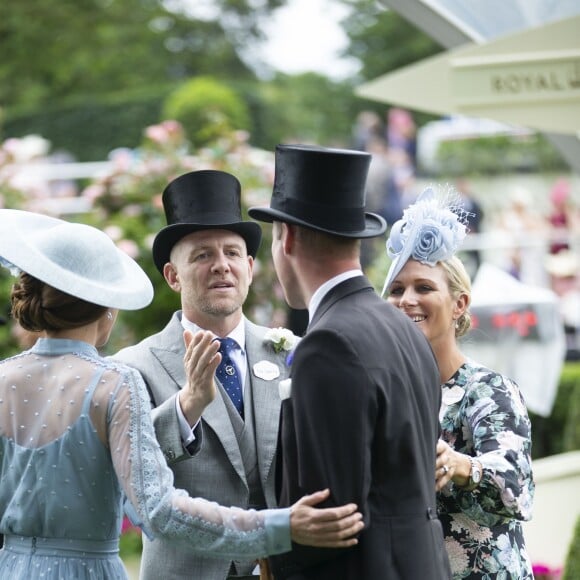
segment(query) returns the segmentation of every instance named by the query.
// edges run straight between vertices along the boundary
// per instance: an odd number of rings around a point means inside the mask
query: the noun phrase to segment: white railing
[[[48,181],[63,180],[80,179],[100,177],[109,174],[113,166],[112,162],[108,161],[101,162],[90,162],[56,163],[32,162],[19,165],[15,164],[6,166],[6,172],[12,175],[22,174],[34,174],[35,178]]]

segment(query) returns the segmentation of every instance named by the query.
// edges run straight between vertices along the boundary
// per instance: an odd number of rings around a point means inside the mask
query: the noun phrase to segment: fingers
[[[436,467],[436,471],[442,469],[445,465],[449,466],[452,462],[451,461],[451,455],[452,451],[449,445],[440,439],[437,444],[437,455],[435,467]]]
[[[299,508],[309,510],[310,514],[301,514],[300,522],[292,522],[292,539],[297,543],[320,547],[332,547],[336,548],[356,545],[358,541],[355,536],[363,530],[364,524],[361,513],[357,512],[336,520],[336,509],[321,510],[314,508]],[[320,513],[325,511],[333,512],[332,515]]]
[[[355,545],[358,541],[355,536],[363,530],[364,526],[362,514],[358,512],[356,504],[346,504],[342,506],[321,509],[312,507],[329,497],[329,490],[325,489],[303,497],[291,507],[291,517],[292,539],[297,543],[320,547],[347,547]]]
[[[221,355],[218,354],[219,344],[215,339],[213,333],[206,331],[201,331],[194,334],[188,331],[184,331],[184,339],[186,346],[186,352],[184,358],[184,363],[186,374],[192,383],[200,382],[205,383],[213,379],[218,365],[221,360]]]
[[[439,468],[436,468],[435,475],[436,491],[440,491],[452,478],[452,470],[453,468],[447,465],[443,465]]]
[[[321,513],[317,514],[317,521],[311,524],[311,531],[315,530],[317,534],[325,535],[342,538],[348,537],[353,534],[352,529],[354,527],[358,528],[359,524],[363,525],[362,522],[362,514],[357,511],[345,516],[338,516],[335,508],[328,508],[329,513]],[[318,510],[322,512],[326,510]]]
[[[333,527],[339,525],[338,529],[321,529],[311,536],[317,547],[349,547],[357,544],[358,540],[355,536],[363,530],[364,526],[361,513],[355,513],[339,522],[335,522]]]
[[[330,493],[330,489],[324,489],[302,497],[297,503],[301,505],[305,505],[314,506],[320,503],[329,497]]]
[[[183,336],[186,349],[184,357],[184,367],[187,380],[180,393],[180,405],[188,420],[193,426],[207,405],[214,399],[216,394],[215,377],[215,372],[222,356],[218,353],[219,342],[215,341],[215,335],[208,331],[200,331],[195,333],[184,331]]]
[[[321,525],[327,522],[331,524],[339,523],[342,520],[355,513],[357,509],[357,504],[346,504],[339,507],[328,508],[319,510],[319,520]]]
[[[208,331],[201,330],[195,333],[190,330],[184,330],[183,335],[184,341],[187,350],[192,343],[194,347],[204,340],[211,339],[214,335]]]
[[[186,348],[187,349],[193,340],[194,338],[194,333],[189,330],[185,330],[183,335]]]
[[[443,475],[447,473],[450,470],[453,463],[451,459],[451,457],[446,457],[442,459],[437,461],[435,466],[435,470],[436,474],[443,471]]]
[[[317,521],[323,522],[328,521],[334,522],[335,521],[353,514],[357,509],[357,505],[353,503],[337,507],[335,507],[317,510]],[[329,497],[330,493],[330,489],[326,489],[315,492],[312,494],[303,496],[295,505],[314,506],[320,503]]]
[[[453,457],[454,450],[443,440],[439,439],[436,449],[437,453],[435,468],[435,473],[436,491],[440,491],[452,478],[455,472],[455,461]]]
[[[346,547],[355,545],[359,542],[355,536],[361,532],[364,527],[364,523],[362,520],[362,515],[358,512],[338,521],[313,526],[308,536],[312,541],[312,545],[320,547]]]

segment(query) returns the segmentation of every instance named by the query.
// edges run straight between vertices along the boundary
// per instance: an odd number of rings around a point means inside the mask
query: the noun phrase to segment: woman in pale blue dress
[[[118,250],[105,234],[93,228],[16,210],[0,210],[0,262],[20,275],[12,291],[13,315],[25,329],[42,333],[33,348],[0,363],[0,531],[6,538],[0,554],[0,579],[124,579],[128,577],[117,552],[123,507],[150,537],[161,535],[186,543],[193,550],[235,558],[255,558],[291,550],[291,540],[316,546],[343,547],[353,545],[362,525],[353,505],[324,510],[311,507],[327,497],[327,491],[307,496],[288,509],[256,511],[222,507],[173,488],[173,477],[157,444],[150,416],[150,404],[144,384],[137,371],[99,356],[97,349],[107,342],[119,309],[137,309],[146,306],[154,296],[151,283],[136,263]],[[185,361],[189,387],[199,395],[199,415],[215,395],[214,374],[220,358],[212,335],[208,332],[183,337],[188,345]]]

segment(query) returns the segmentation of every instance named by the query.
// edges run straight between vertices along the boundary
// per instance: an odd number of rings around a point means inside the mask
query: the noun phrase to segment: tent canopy
[[[458,114],[491,119],[540,131],[555,145],[574,170],[580,172],[580,65],[580,3],[576,0],[430,0],[381,0],[382,4],[397,12],[446,48],[454,50],[380,77],[361,86],[357,93],[364,98],[443,115]]]
[[[580,15],[527,31],[521,32],[479,45],[475,44],[453,50],[383,76],[360,87],[356,93],[364,97],[443,115],[452,114],[489,118],[538,130],[576,135],[580,132]]]

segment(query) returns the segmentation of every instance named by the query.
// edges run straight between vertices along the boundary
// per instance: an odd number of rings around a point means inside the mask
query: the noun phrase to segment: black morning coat
[[[325,506],[355,502],[364,515],[365,526],[357,546],[346,549],[315,548],[294,544],[292,552],[270,558],[276,580],[438,580],[451,578],[440,522],[436,517],[435,486],[436,445],[439,433],[438,415],[441,393],[438,368],[429,343],[409,318],[378,296],[364,276],[357,276],[339,284],[325,296],[293,356],[291,371],[291,396],[282,402],[278,465],[278,494],[281,507],[291,505],[305,494],[328,487],[332,493]]]

